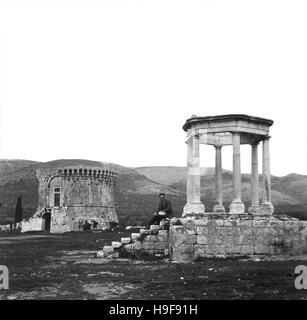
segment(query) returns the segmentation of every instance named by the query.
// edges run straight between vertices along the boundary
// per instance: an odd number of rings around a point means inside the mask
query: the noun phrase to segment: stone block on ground
[[[121,243],[124,244],[129,244],[131,242],[131,238],[129,237],[125,237],[121,238]]]
[[[161,228],[159,225],[151,225],[150,228],[151,233],[153,234],[157,234],[158,232]]]
[[[132,251],[133,249],[133,244],[125,244],[124,247],[124,249],[128,251]]]
[[[154,242],[157,241],[157,235],[150,235],[146,237],[146,240]]]
[[[97,258],[105,258],[105,252],[102,250],[101,250],[97,252],[96,255]]]
[[[151,230],[149,229],[140,229],[140,234],[144,234],[147,235],[151,234]]]
[[[158,234],[162,236],[168,236],[169,235],[169,231],[165,230],[159,230]]]
[[[161,220],[159,224],[161,227],[166,225],[167,223],[167,222],[163,220],[162,221]]]
[[[154,246],[154,242],[148,241],[143,241],[142,243],[142,247],[146,250],[153,250]]]
[[[116,249],[122,247],[122,243],[118,241],[112,241],[111,244],[114,249]]]
[[[105,252],[107,254],[111,254],[115,251],[114,250],[113,246],[109,246],[107,245],[103,247],[103,252]]]
[[[142,243],[139,241],[135,241],[133,244],[133,249],[136,250],[141,250],[142,248]]]
[[[140,233],[132,233],[131,235],[131,239],[134,240],[139,239],[141,235]]]

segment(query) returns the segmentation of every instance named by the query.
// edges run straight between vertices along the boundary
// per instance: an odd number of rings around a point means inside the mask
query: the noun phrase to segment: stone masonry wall
[[[260,255],[264,254],[271,255],[290,254],[288,255],[307,253],[307,221],[300,221],[296,219],[287,217],[268,216],[234,215],[218,215],[210,214],[202,219],[184,218],[180,219],[181,225],[171,225],[170,230],[170,255],[173,260],[179,262],[189,262],[201,257],[219,257],[253,255],[255,254]]]
[[[56,233],[69,232],[71,229],[71,220],[67,212],[67,207],[63,207],[58,209],[54,208],[52,209],[51,218],[50,232],[52,233]]]

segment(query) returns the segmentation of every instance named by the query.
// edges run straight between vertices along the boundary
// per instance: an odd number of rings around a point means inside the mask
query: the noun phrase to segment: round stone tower
[[[44,218],[44,229],[53,232],[57,232],[78,231],[90,229],[103,230],[112,227],[112,224],[118,223],[118,219],[115,208],[114,193],[115,184],[118,176],[115,172],[97,167],[86,168],[78,167],[68,168],[56,169],[51,172],[47,170],[38,170],[36,174],[39,181],[39,193],[38,208],[34,216]]]

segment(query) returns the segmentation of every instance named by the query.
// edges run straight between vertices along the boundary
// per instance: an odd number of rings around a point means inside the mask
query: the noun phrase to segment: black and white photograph
[[[104,306],[101,319],[121,318],[154,319],[163,316],[195,318],[203,313],[201,302],[216,300],[307,300],[307,5],[304,0],[0,0],[0,305],[9,301],[66,300],[97,300]]]

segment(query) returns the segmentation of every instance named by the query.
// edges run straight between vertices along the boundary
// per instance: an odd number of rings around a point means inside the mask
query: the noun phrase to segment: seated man
[[[160,200],[157,212],[154,213],[154,215],[147,226],[145,227],[149,228],[151,226],[149,225],[159,224],[161,220],[166,219],[172,216],[173,214],[171,202],[167,199],[166,198],[164,193],[161,193],[159,196]]]

